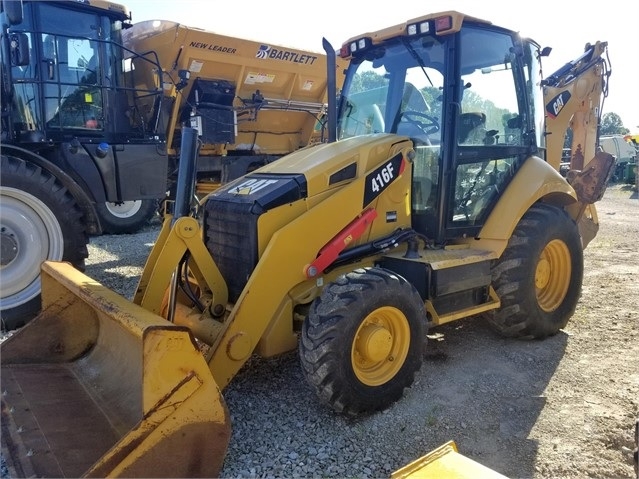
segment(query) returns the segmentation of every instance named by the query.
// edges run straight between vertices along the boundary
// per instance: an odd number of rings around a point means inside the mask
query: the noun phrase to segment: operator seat
[[[486,121],[486,117],[485,113],[479,112],[468,112],[460,114],[458,125],[458,144],[482,144],[485,137],[486,131],[485,125]]]

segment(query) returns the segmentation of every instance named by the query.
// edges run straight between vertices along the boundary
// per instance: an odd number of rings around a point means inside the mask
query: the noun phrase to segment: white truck
[[[607,153],[614,155],[616,159],[615,171],[611,180],[617,182],[623,181],[630,183],[634,183],[636,174],[637,162],[637,156],[638,152],[636,147],[630,142],[626,140],[624,136],[620,135],[603,135],[599,137],[599,143],[602,149]]]

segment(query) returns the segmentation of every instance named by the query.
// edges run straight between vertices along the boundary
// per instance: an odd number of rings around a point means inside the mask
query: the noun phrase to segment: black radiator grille
[[[232,203],[220,201],[207,201],[204,214],[205,234],[205,241],[208,249],[226,281],[229,292],[229,301],[236,302],[258,261],[257,234],[257,221],[260,216],[251,213],[251,205],[246,203]]]

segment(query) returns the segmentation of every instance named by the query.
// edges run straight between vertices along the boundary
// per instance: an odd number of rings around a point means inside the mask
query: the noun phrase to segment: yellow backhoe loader
[[[323,404],[348,416],[381,410],[400,399],[422,364],[427,329],[462,318],[483,317],[502,336],[542,339],[560,332],[574,313],[582,286],[583,250],[598,231],[595,203],[602,197],[614,163],[612,156],[596,150],[597,127],[609,76],[605,42],[586,45],[583,55],[542,80],[540,59],[550,51],[516,33],[458,12],[448,11],[423,16],[382,30],[351,38],[338,52],[349,63],[337,106],[334,48],[324,40],[328,61],[328,142],[301,149],[215,190],[195,206],[192,202],[198,135],[189,125],[182,128],[180,165],[174,215],[167,217],[145,267],[132,303],[61,262],[43,263],[43,313],[1,345],[3,385],[3,442],[24,473],[42,476],[217,476],[229,436],[229,418],[221,393],[253,353],[267,358],[297,348],[304,373]],[[396,473],[396,477],[417,477],[429,467],[475,478],[477,464],[459,455],[451,444]],[[574,130],[571,168],[565,179],[559,171],[566,128]]]

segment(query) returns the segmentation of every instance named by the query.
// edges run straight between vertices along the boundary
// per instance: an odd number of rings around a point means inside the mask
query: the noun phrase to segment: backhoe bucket
[[[188,329],[177,326],[129,301],[76,270],[67,263],[45,262],[42,267],[42,313],[0,345],[2,384],[2,449],[12,477],[215,477],[219,475],[230,438],[230,419],[226,405],[205,361]]]
[[[449,441],[418,459],[402,467],[391,474],[391,479],[424,479],[428,478],[465,479],[475,479],[479,478],[488,479],[507,479],[507,477],[459,453],[455,441]]]

